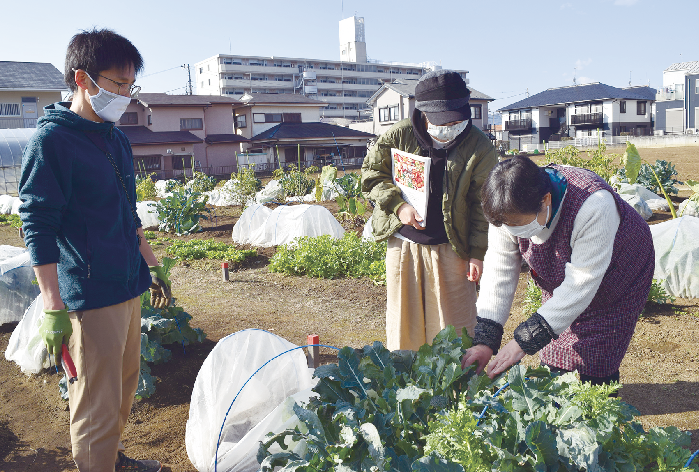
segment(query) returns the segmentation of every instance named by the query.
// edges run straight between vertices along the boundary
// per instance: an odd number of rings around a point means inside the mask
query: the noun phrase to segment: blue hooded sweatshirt
[[[38,128],[25,149],[23,156],[19,195],[22,202],[20,209],[26,245],[30,251],[32,266],[57,263],[60,295],[70,311],[84,311],[118,304],[139,296],[149,288],[151,281],[148,266],[140,253],[136,231],[142,224],[136,215],[136,222],[123,186],[107,157],[88,137],[86,133],[91,133],[104,142],[122,176],[131,201],[135,206],[136,198],[132,151],[128,139],[112,122],[97,123],[83,118],[69,110],[70,103],[60,102],[44,107],[45,115],[38,120]]]

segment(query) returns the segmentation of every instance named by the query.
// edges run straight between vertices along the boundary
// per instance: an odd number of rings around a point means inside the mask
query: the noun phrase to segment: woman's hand
[[[482,274],[483,268],[483,261],[477,259],[471,258],[469,262],[469,269],[468,280],[472,282],[478,282]]]
[[[468,349],[462,358],[461,363],[463,369],[477,361],[477,368],[476,372],[477,374],[481,373],[490,360],[493,354],[492,349],[483,344],[478,344]]]
[[[410,205],[404,202],[398,209],[396,213],[402,224],[412,226],[416,229],[420,230],[424,230],[424,227],[420,225],[423,220],[419,215],[415,208]]]
[[[488,376],[492,379],[506,370],[513,365],[520,361],[525,356],[524,352],[516,341],[512,340],[502,349],[498,353],[489,366],[487,373]]]

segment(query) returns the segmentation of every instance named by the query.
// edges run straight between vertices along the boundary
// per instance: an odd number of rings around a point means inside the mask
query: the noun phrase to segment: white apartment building
[[[366,102],[385,83],[389,83],[396,79],[418,78],[427,72],[442,67],[430,62],[411,64],[371,60],[367,57],[363,18],[354,16],[340,21],[340,60],[232,55],[228,54],[218,54],[195,64],[195,83],[198,95],[221,95],[239,98],[246,93],[300,94],[327,103],[322,112],[323,118],[367,119],[372,109]],[[467,70],[458,70],[461,75],[468,85]]]

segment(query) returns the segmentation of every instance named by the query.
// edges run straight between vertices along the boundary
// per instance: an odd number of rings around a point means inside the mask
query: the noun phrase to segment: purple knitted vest
[[[582,374],[598,377],[607,377],[618,370],[632,337],[638,317],[644,306],[651,286],[655,261],[652,237],[648,225],[638,213],[622,199],[605,181],[591,171],[572,167],[549,165],[568,179],[568,185],[565,197],[559,209],[560,215],[553,233],[543,244],[537,245],[526,239],[519,239],[520,252],[531,268],[532,278],[542,290],[542,302],[546,303],[554,291],[564,280],[566,263],[570,262],[573,249],[570,243],[575,219],[582,205],[591,194],[599,190],[606,190],[613,194],[620,217],[620,224],[615,238],[611,262],[591,303],[567,329],[540,351],[540,358],[543,363],[567,370],[577,370]]]

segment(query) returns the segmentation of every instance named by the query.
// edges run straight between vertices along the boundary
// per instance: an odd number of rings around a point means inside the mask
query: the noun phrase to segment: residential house
[[[373,109],[373,133],[379,136],[397,122],[411,116],[415,107],[415,98],[414,94],[416,85],[419,79],[397,79],[380,87],[367,102]],[[469,86],[471,92],[470,101],[472,120],[473,125],[483,130],[488,128],[488,103],[495,100]]]
[[[63,75],[56,67],[49,63],[0,61],[0,128],[35,128],[39,117],[44,116],[43,107],[61,100],[62,93],[69,90],[64,81]]]
[[[663,87],[657,92],[656,101],[656,130],[666,133],[679,134],[687,132],[695,134],[699,133],[699,123],[697,119],[699,112],[699,61],[672,64],[663,73]]]
[[[632,135],[639,136],[651,135],[654,125],[652,111],[656,90],[647,86],[619,88],[597,82],[589,84],[552,88],[497,110],[502,113],[505,133],[510,142],[510,148],[522,149],[524,145],[528,145],[551,141],[559,141],[562,137],[607,136]]]
[[[229,174],[236,169],[235,155],[240,151],[240,143],[248,141],[245,137],[235,133],[233,119],[233,106],[239,102],[231,97],[187,95],[169,95],[162,93],[141,93],[138,97],[132,100],[118,125],[131,141],[136,168],[155,172],[161,177],[170,177],[181,173],[194,166],[210,174]]]
[[[325,106],[324,102],[300,95],[290,94],[268,94],[257,93],[243,95],[238,103],[233,105],[237,134],[249,140],[242,145],[243,151],[238,157],[238,163],[242,165],[255,164],[258,170],[273,168],[281,163],[298,163],[300,150],[302,165],[321,165],[342,158],[344,163],[355,162],[366,156],[367,143],[374,135],[327,123],[321,122],[321,111]]]
[[[417,78],[438,67],[434,62],[415,64],[370,60],[366,53],[365,30],[364,18],[353,16],[339,22],[340,60],[327,60],[321,59],[232,55],[220,54],[201,61],[195,64],[195,83],[199,94],[219,95],[240,97],[247,93],[301,94],[324,102],[323,118],[367,118],[370,110],[366,102],[385,82],[391,82],[395,79]],[[468,84],[467,71],[458,70],[464,79]]]

